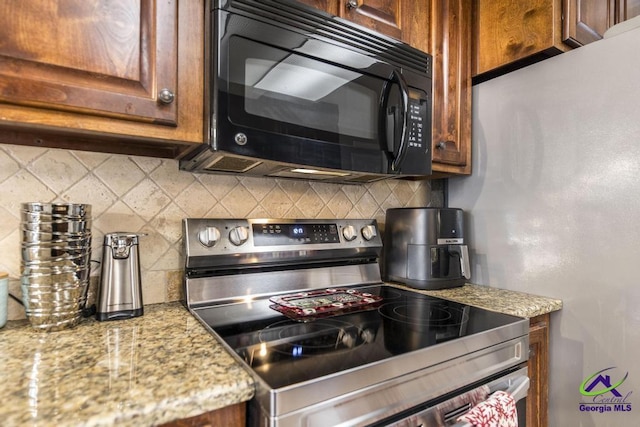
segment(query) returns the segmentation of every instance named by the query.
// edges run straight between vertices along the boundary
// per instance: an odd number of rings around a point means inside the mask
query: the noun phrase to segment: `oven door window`
[[[393,151],[393,140],[399,120],[394,117],[401,110],[392,108],[400,102],[400,88],[396,83],[355,70],[344,68],[328,62],[269,46],[234,35],[229,41],[228,77],[229,81],[229,118],[233,123],[266,131],[378,151]],[[391,136],[390,144],[380,142],[380,120],[384,120],[383,135],[385,141]],[[380,118],[380,105],[384,105],[387,117]]]

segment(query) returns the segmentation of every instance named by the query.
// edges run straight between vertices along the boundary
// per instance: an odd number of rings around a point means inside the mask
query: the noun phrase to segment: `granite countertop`
[[[481,285],[465,284],[464,286],[455,288],[432,291],[419,291],[425,294],[434,296],[493,311],[520,317],[531,318],[563,309],[562,308],[562,301],[558,299],[550,298],[516,291],[508,290]]]
[[[254,393],[254,380],[179,302],[145,306],[145,315],[133,319],[105,322],[86,319],[72,329],[49,333],[36,331],[25,321],[11,321],[0,332],[0,382],[3,386],[2,404],[0,408],[0,424],[14,426],[139,426],[152,425],[193,416],[251,399]]]
[[[145,306],[145,315],[132,319],[100,323],[92,319],[84,319],[76,328],[50,333],[36,331],[25,321],[12,321],[0,330],[0,378],[4,392],[0,414],[2,425],[60,426],[137,426],[154,425],[182,418],[186,418],[231,405],[250,400],[254,393],[254,382],[250,375],[179,302]],[[562,300],[484,286],[468,284],[462,287],[422,293],[521,317],[533,317],[562,309]]]

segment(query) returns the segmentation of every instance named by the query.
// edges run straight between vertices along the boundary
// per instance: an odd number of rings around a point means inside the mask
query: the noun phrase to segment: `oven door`
[[[215,148],[235,155],[322,168],[378,174],[402,174],[425,175],[430,174],[430,134],[427,130],[430,119],[430,80],[425,77],[420,83],[424,91],[409,86],[407,79],[411,82],[416,79],[415,73],[397,68],[385,62],[297,30],[218,10],[214,14],[214,36],[217,48],[212,56],[212,124],[215,128]]]
[[[484,396],[488,390],[489,396],[497,391],[505,391],[513,397],[516,403],[516,408],[519,427],[526,427],[526,404],[529,387],[529,381],[527,367],[500,377],[482,385],[467,390],[461,391],[440,403],[414,408],[413,413],[405,414],[398,418],[386,421],[379,426],[403,427],[473,427],[469,423],[456,421],[458,418],[465,414],[475,406],[483,401],[479,396]]]

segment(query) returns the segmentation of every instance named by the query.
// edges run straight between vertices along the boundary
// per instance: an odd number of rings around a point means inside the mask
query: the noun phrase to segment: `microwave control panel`
[[[428,105],[426,99],[423,99],[417,91],[411,91],[409,101],[409,124],[408,147],[427,148],[430,146],[430,141],[425,141],[425,127],[427,123]]]

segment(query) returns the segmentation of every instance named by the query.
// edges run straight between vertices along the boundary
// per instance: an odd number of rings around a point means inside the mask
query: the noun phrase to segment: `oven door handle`
[[[492,394],[498,391],[503,391],[511,395],[516,403],[527,396],[530,383],[528,376],[521,376],[509,381],[501,382],[490,387],[490,393]],[[451,427],[473,427],[470,423],[464,421],[451,425]],[[458,413],[455,418],[464,415],[467,411],[463,413]],[[445,422],[447,418],[445,414]]]
[[[514,398],[515,402],[519,401],[527,396],[530,384],[530,379],[526,376],[521,376],[509,382],[506,381],[498,384],[494,387],[490,387],[491,393],[498,391],[504,391],[509,394]]]

